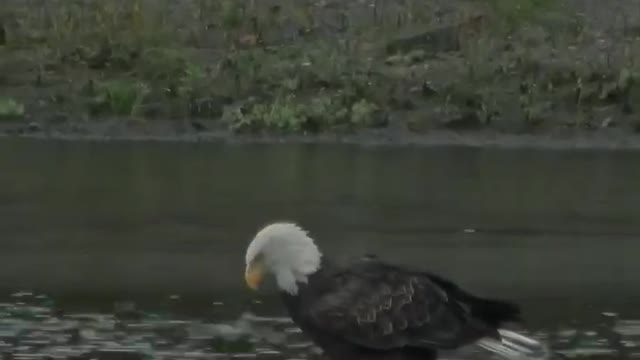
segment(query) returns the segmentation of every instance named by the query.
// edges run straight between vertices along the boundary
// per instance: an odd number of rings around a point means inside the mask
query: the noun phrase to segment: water
[[[554,348],[568,356],[615,358],[635,357],[633,341],[640,341],[640,264],[638,258],[640,230],[640,170],[635,152],[549,151],[452,148],[361,148],[353,146],[267,145],[230,145],[167,143],[101,143],[2,139],[0,147],[0,293],[8,306],[28,306],[10,295],[22,289],[48,295],[56,305],[41,320],[25,319],[37,330],[45,320],[66,327],[72,314],[87,313],[102,319],[114,316],[114,301],[133,301],[145,316],[135,321],[152,327],[153,321],[179,322],[188,329],[183,339],[194,338],[192,326],[234,324],[247,312],[280,319],[285,315],[269,287],[258,295],[247,290],[243,284],[244,250],[255,230],[271,220],[294,219],[310,230],[326,254],[343,260],[365,253],[377,253],[391,261],[441,272],[478,294],[510,298],[522,305],[527,321],[526,332],[539,339],[550,339]],[[21,318],[13,312],[0,312],[0,330]],[[207,347],[195,343],[166,346],[183,354],[189,346],[206,354]],[[116,344],[118,330],[112,327],[100,341]],[[142,339],[156,352],[158,335],[142,335]],[[272,358],[303,356],[292,350],[280,349]],[[93,320],[72,326],[92,328],[102,320]],[[616,313],[616,322],[601,313]],[[84,339],[76,347],[92,342]]]

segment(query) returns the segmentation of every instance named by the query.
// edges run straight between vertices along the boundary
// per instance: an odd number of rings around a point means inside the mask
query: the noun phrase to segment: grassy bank
[[[0,7],[0,130],[4,132],[47,132],[109,134],[133,132],[168,134],[225,131],[233,133],[305,134],[336,133],[350,134],[371,130],[416,135],[440,129],[460,131],[482,129],[508,133],[536,133],[566,129],[597,130],[615,127],[630,132],[640,132],[638,77],[640,50],[634,18],[623,10],[619,28],[595,28],[584,14],[559,6],[552,0],[496,0],[470,1],[373,0],[367,1],[277,0],[263,1],[203,0],[4,0]]]

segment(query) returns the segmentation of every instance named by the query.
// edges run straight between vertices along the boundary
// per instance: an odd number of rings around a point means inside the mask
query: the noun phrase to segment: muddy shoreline
[[[303,135],[240,135],[222,131],[178,134],[126,132],[118,134],[89,133],[77,134],[53,131],[49,133],[35,132],[28,132],[20,134],[0,134],[0,141],[8,139],[28,139],[40,141],[79,141],[102,142],[169,142],[192,143],[197,142],[235,144],[262,144],[266,145],[287,144],[328,145],[348,145],[370,147],[389,146],[448,147],[559,150],[623,150],[635,151],[640,150],[640,135],[626,133],[620,130],[612,129],[606,131],[588,132],[581,131],[538,134],[507,134],[490,131],[465,132],[439,131],[421,135],[409,134],[394,136],[384,132],[345,135],[329,134],[307,136]]]

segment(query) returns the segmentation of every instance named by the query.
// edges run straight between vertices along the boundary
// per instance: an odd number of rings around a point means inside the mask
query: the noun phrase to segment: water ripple
[[[252,313],[243,313],[234,321],[217,323],[198,320],[185,320],[161,314],[143,314],[130,307],[125,311],[120,308],[112,313],[85,313],[63,314],[54,307],[51,300],[44,296],[25,293],[15,295],[16,302],[0,303],[0,351],[2,358],[21,359],[83,360],[94,359],[106,360],[113,359],[251,359],[297,360],[314,358],[320,352],[288,318],[259,316]],[[496,350],[490,342],[480,346],[469,347],[441,355],[444,360],[513,358],[514,354],[530,352],[530,359],[541,359],[540,353],[534,354],[530,341],[520,335],[539,341],[547,345],[551,352],[550,359],[600,358],[605,359],[640,359],[640,320],[620,319],[613,313],[602,313],[600,324],[590,328],[578,328],[566,327],[550,332],[528,332],[523,330],[502,333],[505,338],[502,348]]]

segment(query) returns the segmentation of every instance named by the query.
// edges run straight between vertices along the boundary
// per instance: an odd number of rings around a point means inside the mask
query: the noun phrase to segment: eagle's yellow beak
[[[253,290],[257,290],[258,286],[263,278],[264,270],[264,265],[261,261],[257,261],[249,264],[245,272],[245,279],[247,286]]]

